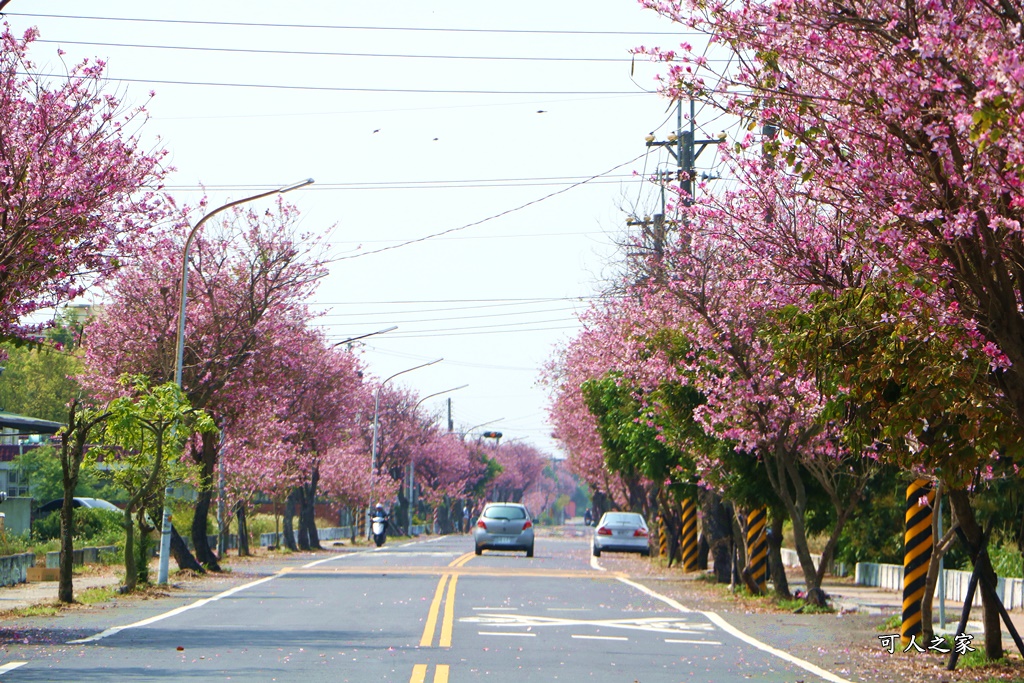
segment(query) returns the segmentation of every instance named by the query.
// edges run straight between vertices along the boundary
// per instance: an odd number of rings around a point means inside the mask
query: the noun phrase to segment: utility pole
[[[652,133],[645,137],[647,147],[665,147],[677,163],[676,179],[684,192],[684,202],[687,206],[692,205],[695,191],[696,169],[695,164],[697,159],[707,146],[720,144],[725,141],[725,133],[714,139],[696,139],[695,110],[695,101],[690,99],[689,130],[683,130],[682,101],[677,101],[677,130],[668,135],[666,141],[657,141]],[[662,194],[662,213],[664,213],[664,194]]]
[[[447,400],[447,429],[449,433],[453,431],[452,405],[452,401],[450,397]]]

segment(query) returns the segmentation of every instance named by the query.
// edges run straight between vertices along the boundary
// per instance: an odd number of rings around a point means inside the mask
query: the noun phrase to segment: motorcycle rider
[[[389,516],[381,503],[376,503],[371,520],[373,524],[373,540],[379,548],[385,541],[389,523]],[[376,525],[380,522],[380,534],[376,533]]]
[[[389,521],[389,516],[387,512],[386,512],[382,503],[377,503],[374,510],[373,517],[376,518],[381,518],[384,524],[384,528],[386,532]]]

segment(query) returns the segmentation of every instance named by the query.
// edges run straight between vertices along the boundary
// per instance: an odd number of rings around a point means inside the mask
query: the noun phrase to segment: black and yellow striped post
[[[694,500],[687,498],[681,502],[681,529],[680,540],[683,571],[688,572],[697,570],[698,547],[696,506]]]
[[[912,637],[922,635],[921,613],[921,601],[924,594],[928,568],[932,550],[932,505],[935,493],[929,480],[917,479],[908,486],[906,496],[903,606],[900,636],[904,646],[909,645]]]
[[[664,516],[659,515],[658,519],[659,547],[659,557],[668,557],[668,542],[666,526]]]
[[[768,548],[766,530],[767,511],[766,507],[752,509],[747,516],[746,540],[747,560],[750,580],[764,594],[767,590],[767,552]]]

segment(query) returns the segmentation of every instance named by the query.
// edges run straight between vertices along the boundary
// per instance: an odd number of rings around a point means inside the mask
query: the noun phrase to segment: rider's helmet
[[[375,507],[376,510],[382,512],[384,509],[382,503],[377,503]]]

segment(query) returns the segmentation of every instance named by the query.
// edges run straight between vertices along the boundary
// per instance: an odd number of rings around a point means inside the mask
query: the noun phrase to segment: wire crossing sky
[[[654,214],[661,196],[649,177],[676,164],[664,151],[645,148],[644,136],[652,132],[662,140],[676,125],[671,103],[657,93],[659,66],[634,53],[635,48],[702,42],[631,0],[526,0],[510,5],[453,0],[446,2],[339,3],[326,0],[154,4],[117,0],[11,0],[3,17],[16,34],[37,26],[41,34],[31,53],[37,79],[54,78],[83,58],[106,62],[107,89],[151,115],[142,130],[147,144],[170,150],[168,190],[180,204],[196,205],[206,193],[210,207],[311,176],[317,184],[286,196],[302,212],[302,231],[326,236],[331,266],[311,305],[328,340],[339,341],[396,325],[397,330],[358,341],[372,373],[382,378],[440,356],[447,360],[400,378],[423,396],[463,383],[470,386],[451,396],[457,428],[504,418],[491,427],[558,455],[546,417],[546,393],[537,380],[556,347],[581,328],[577,318],[607,288],[618,267],[628,215]],[[423,404],[441,413],[446,396]],[[715,160],[710,152],[700,160],[712,172]]]

